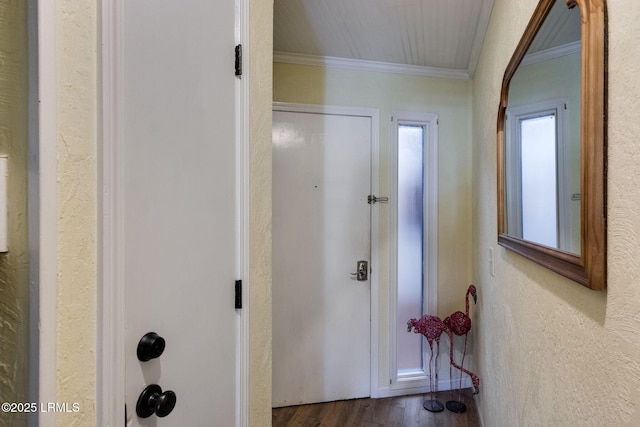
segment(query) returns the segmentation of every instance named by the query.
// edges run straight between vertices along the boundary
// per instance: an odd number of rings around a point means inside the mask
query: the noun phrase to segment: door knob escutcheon
[[[368,262],[363,260],[357,262],[356,273],[351,273],[351,275],[355,277],[357,281],[364,281],[368,280]]]
[[[142,337],[139,342],[137,348],[137,356],[139,360],[145,362],[158,357],[162,354],[165,348],[165,340],[155,332],[149,332]]]
[[[168,390],[163,392],[161,387],[156,384],[151,384],[145,388],[139,397],[136,406],[136,412],[139,418],[147,418],[154,414],[159,417],[164,417],[170,414],[176,405],[177,399],[175,392]]]

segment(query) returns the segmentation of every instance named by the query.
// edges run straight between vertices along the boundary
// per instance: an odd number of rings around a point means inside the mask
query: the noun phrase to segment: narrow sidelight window
[[[398,125],[398,185],[397,210],[398,214],[397,233],[397,327],[397,368],[399,374],[423,372],[421,336],[406,333],[406,324],[408,319],[421,317],[423,313],[424,252],[423,247],[424,223],[423,218],[424,182],[424,141],[425,127],[420,125]]]
[[[400,113],[394,114],[392,130],[392,152],[390,206],[391,226],[390,294],[391,308],[391,388],[398,389],[424,386],[428,372],[424,357],[426,344],[422,336],[407,332],[407,322],[412,318],[418,318],[427,313],[436,313],[437,267],[437,116],[433,114]]]

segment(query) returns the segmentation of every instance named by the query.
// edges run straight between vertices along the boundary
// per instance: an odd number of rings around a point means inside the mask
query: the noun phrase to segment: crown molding
[[[274,52],[273,57],[273,61],[279,63],[285,63],[302,65],[319,66],[330,68],[339,68],[352,70],[391,73],[421,76],[450,78],[467,80],[471,79],[467,70],[449,69],[384,62],[324,56],[309,55],[279,52]]]
[[[579,53],[581,52],[581,41],[576,41],[537,52],[525,55],[520,65],[528,65],[553,59],[572,54]]]

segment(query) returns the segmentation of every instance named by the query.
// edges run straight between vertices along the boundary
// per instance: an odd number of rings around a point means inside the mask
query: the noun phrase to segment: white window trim
[[[506,207],[507,222],[509,229],[509,233],[518,236],[522,236],[522,227],[517,218],[522,218],[522,206],[521,193],[512,189],[521,187],[520,164],[520,145],[514,143],[519,140],[519,128],[518,124],[521,118],[530,118],[555,112],[557,131],[557,159],[558,171],[557,175],[558,199],[558,243],[561,250],[570,248],[571,244],[570,232],[571,228],[570,202],[571,198],[568,184],[569,180],[569,156],[567,143],[568,139],[568,128],[567,117],[568,101],[565,97],[539,103],[517,106],[508,108],[506,112],[505,158],[510,160],[506,162],[505,169],[507,177],[507,182],[516,183],[510,188],[505,188],[509,203]]]
[[[390,396],[414,392],[418,393],[429,391],[429,379],[427,373],[398,376],[397,363],[397,268],[398,238],[397,234],[398,222],[397,212],[398,208],[398,125],[417,125],[425,127],[424,166],[424,234],[423,238],[424,258],[424,313],[437,313],[438,251],[438,115],[433,113],[420,113],[401,111],[392,111],[390,147],[390,257],[389,272],[390,348],[390,383],[386,394]]]

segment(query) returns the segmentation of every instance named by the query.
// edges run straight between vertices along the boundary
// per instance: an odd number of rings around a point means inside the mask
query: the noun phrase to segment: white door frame
[[[34,280],[37,284],[38,295],[30,297],[32,304],[36,303],[38,322],[33,324],[34,316],[30,316],[30,331],[37,331],[37,342],[32,349],[37,348],[37,362],[33,362],[31,371],[38,369],[37,390],[30,390],[36,393],[40,402],[56,402],[56,384],[57,278],[57,146],[56,67],[56,38],[57,0],[35,0],[37,4],[37,11],[29,8],[30,19],[29,37],[37,36],[37,69],[30,68],[30,84],[37,80],[37,99],[30,99],[30,103],[37,102],[37,122],[34,126],[37,140],[36,154],[38,161],[38,178],[29,184],[29,202],[30,252],[36,255],[30,259],[32,263],[30,273],[35,274]],[[37,416],[39,427],[55,426],[55,414],[50,412],[39,412]],[[33,212],[38,218],[31,218]]]
[[[99,178],[98,188],[100,193],[98,212],[99,256],[98,323],[97,339],[98,347],[97,380],[97,424],[101,426],[120,426],[125,416],[124,408],[125,404],[125,298],[123,262],[123,184],[120,180],[123,161],[119,143],[122,139],[123,124],[122,107],[123,94],[121,69],[122,53],[122,13],[125,0],[101,1],[102,30],[101,35],[101,111],[100,119],[102,126],[101,139],[98,152]],[[243,309],[237,311],[238,325],[236,340],[237,363],[236,368],[236,426],[247,426],[249,421],[249,329],[249,147],[249,0],[236,0],[236,42],[243,45],[243,73],[236,85],[236,179],[238,183],[236,194],[237,211],[240,218],[236,234],[238,243],[236,272],[243,281]],[[235,46],[229,46],[231,53]],[[45,3],[50,0],[39,0]]]
[[[374,398],[379,397],[379,362],[378,358],[379,340],[379,236],[379,204],[371,204],[371,240],[370,307],[370,329],[370,358],[370,395]],[[372,108],[352,107],[275,102],[273,102],[273,111],[324,114],[367,117],[371,118],[371,191],[373,195],[380,196],[379,191],[379,110]]]

